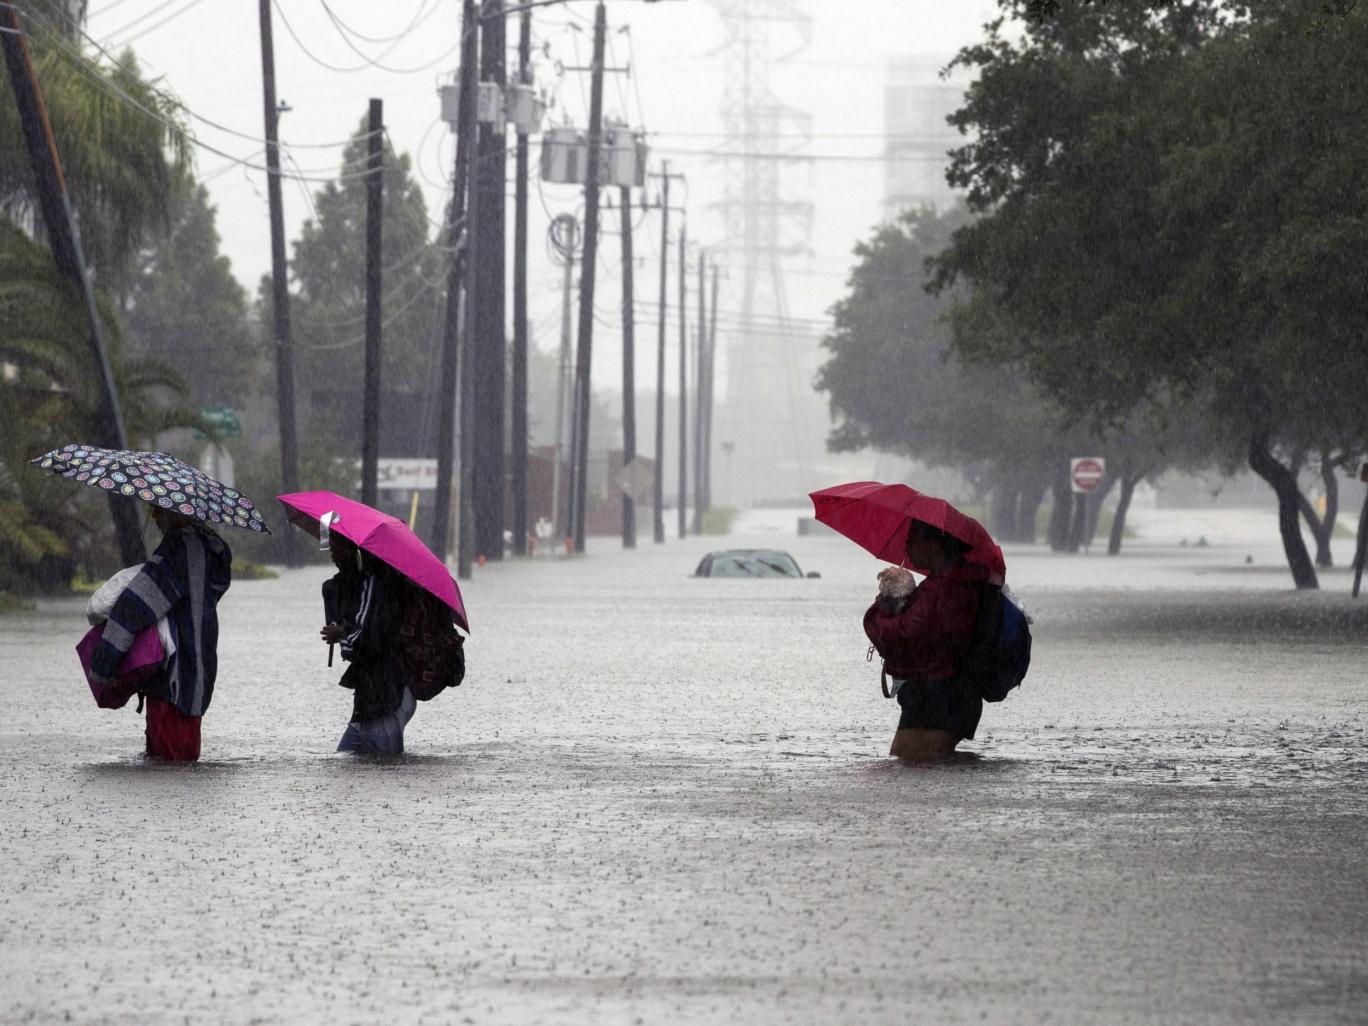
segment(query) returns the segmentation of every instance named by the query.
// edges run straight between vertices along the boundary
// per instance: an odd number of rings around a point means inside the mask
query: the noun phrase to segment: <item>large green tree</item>
[[[368,140],[364,123],[345,149],[339,177],[313,194],[313,216],[306,220],[295,243],[291,271],[293,287],[291,312],[299,380],[360,396],[364,378],[366,197],[365,166]],[[412,176],[409,156],[396,154],[386,139],[384,151],[384,209],[382,240],[383,389],[420,394],[428,393],[434,379],[445,307],[445,258],[439,246],[429,239],[431,226],[422,191]]]
[[[1115,426],[1155,399],[1175,399],[1184,409],[1209,404],[1231,442],[1278,495],[1281,537],[1297,586],[1317,586],[1298,527],[1299,496],[1291,452],[1361,452],[1365,433],[1363,402],[1343,382],[1363,378],[1364,286],[1347,268],[1362,262],[1364,194],[1351,170],[1365,158],[1364,100],[1351,85],[1364,71],[1365,18],[1349,11],[1331,32],[1305,32],[1311,3],[1175,3],[1156,16],[1138,7],[1067,9],[1018,37],[993,24],[984,43],[963,51],[958,60],[978,72],[956,121],[973,139],[956,153],[950,175],[983,216],[959,232],[940,261],[940,283],[970,282],[974,304],[987,304],[1014,327],[1012,331],[982,332],[968,316],[957,322],[956,346],[972,358],[1022,361],[1032,380],[1073,413]]]
[[[86,308],[78,290],[57,272],[50,253],[25,230],[39,227],[36,185],[7,75],[0,78],[0,465],[0,564],[5,565],[5,587],[60,584],[77,563],[100,563],[108,536],[96,526],[103,520],[82,490],[50,479],[26,466],[27,460],[52,446],[92,435],[100,381],[90,349]],[[110,66],[84,56],[69,32],[48,31],[42,5],[20,13],[70,195],[101,294],[98,298],[129,435],[143,443],[160,430],[190,422],[192,414],[172,400],[180,381],[165,365],[123,354],[107,287],[118,282],[138,248],[166,225],[166,199],[185,178],[186,140],[175,119],[175,101],[143,79],[130,55]]]
[[[179,190],[171,199],[171,222],[167,230],[140,251],[127,283],[122,304],[125,335],[130,351],[150,356],[176,367],[185,381],[190,399],[197,405],[238,405],[244,400],[260,372],[261,350],[251,325],[246,291],[232,274],[229,259],[220,252],[214,212],[203,184]]]

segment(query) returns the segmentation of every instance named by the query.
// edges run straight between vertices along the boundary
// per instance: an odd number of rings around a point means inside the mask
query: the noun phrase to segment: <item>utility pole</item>
[[[687,451],[688,447],[687,424],[687,322],[686,289],[687,264],[686,253],[686,225],[681,225],[679,236],[679,264],[678,287],[679,312],[679,424],[678,497],[678,532],[680,539],[687,536]]]
[[[665,541],[663,510],[664,416],[666,311],[667,307],[669,193],[670,178],[669,165],[667,161],[662,164],[661,237],[657,337],[657,357],[654,466],[655,471],[653,525],[654,541],[661,544]]]
[[[473,0],[464,0],[461,25],[461,56],[457,121],[455,127],[457,142],[453,171],[453,189],[446,228],[447,292],[440,369],[440,403],[437,447],[438,466],[433,528],[429,546],[444,559],[451,550],[451,528],[453,469],[455,458],[457,391],[460,386],[459,370],[461,333],[461,290],[466,262],[459,250],[465,232],[468,150],[475,118],[476,60],[478,38],[477,6]],[[469,576],[469,564],[457,574],[464,579]]]
[[[694,507],[692,530],[694,535],[702,535],[704,457],[702,452],[704,417],[707,401],[704,380],[704,368],[707,360],[706,317],[706,252],[700,249],[698,265],[698,314],[694,365],[695,371],[694,460]]]
[[[278,132],[279,110],[276,97],[273,49],[271,0],[259,0],[259,16],[262,64],[268,197],[271,237],[274,328],[277,372],[277,396],[283,488],[286,493],[298,492],[294,382],[288,287],[281,190]],[[295,534],[287,529],[283,534],[287,566],[293,568],[303,565]]]
[[[483,241],[480,231],[480,220],[485,200],[479,187],[478,172],[480,167],[477,41],[474,27],[483,21],[479,7],[472,3],[470,7],[472,36],[463,41],[468,43],[469,61],[463,61],[462,84],[469,82],[471,102],[470,115],[462,127],[465,134],[465,181],[467,186],[466,243],[462,268],[462,334],[458,368],[460,401],[459,458],[460,463],[457,556],[458,576],[467,580],[471,575],[476,547],[474,503],[475,487],[474,457],[476,409],[475,397],[479,350],[476,297],[485,285],[485,268],[482,261]],[[503,199],[501,191],[497,200],[502,208]],[[478,36],[484,36],[482,25]]]
[[[366,295],[362,465],[362,503],[374,507],[378,500],[379,419],[381,400],[381,300],[383,196],[383,104],[381,99],[372,98],[369,105],[368,142],[365,291]]]
[[[487,112],[478,129],[478,164],[471,180],[479,198],[471,228],[480,257],[471,278],[478,278],[478,287],[466,290],[468,301],[474,305],[476,324],[472,342],[475,416],[472,441],[475,553],[486,560],[503,558],[505,475],[504,449],[506,353],[505,320],[505,123],[502,109]],[[501,98],[505,83],[505,14],[503,0],[484,0],[479,17],[482,27],[480,44],[482,92],[492,82]]]
[[[669,191],[671,179],[685,176],[669,172],[669,161],[663,161],[661,173],[652,176],[662,178],[661,208],[661,230],[657,337],[655,424],[654,454],[653,535],[655,543],[663,543],[665,539],[663,507],[664,499],[663,473],[664,461],[665,382],[668,277],[669,231]]]
[[[527,271],[529,162],[528,134],[520,125],[517,135],[515,166],[515,211],[514,244],[512,391],[512,551],[515,556],[526,556],[528,533],[528,375]],[[525,6],[521,12],[518,55],[520,84],[530,85],[532,80],[530,61],[531,43],[531,10]]]
[[[124,449],[128,447],[120,403],[94,292],[84,259],[77,223],[73,212],[39,84],[34,73],[27,44],[15,6],[0,4],[0,39],[35,180],[40,208],[57,270],[80,287],[89,325],[89,341],[100,385],[99,441],[108,448]],[[111,493],[108,498],[120,554],[125,565],[142,562],[146,557],[134,504]]]
[[[552,486],[552,516],[558,541],[570,538],[571,502],[567,494],[566,501],[561,501],[561,475],[565,452],[564,435],[567,390],[571,375],[571,328],[573,277],[576,250],[579,245],[579,226],[573,214],[561,213],[553,221],[550,232],[551,245],[562,260],[564,269],[562,299],[560,345],[557,366],[556,418],[554,436],[554,456]]]
[[[603,0],[598,1],[595,12],[588,137],[588,161],[584,184],[585,207],[584,251],[581,268],[579,322],[576,371],[575,412],[572,434],[575,451],[571,473],[572,521],[575,552],[582,553],[585,546],[587,495],[587,468],[595,272],[596,268],[604,64],[605,60],[606,12]]]
[[[706,368],[704,374],[705,405],[702,415],[704,424],[703,437],[700,453],[704,468],[701,500],[705,509],[712,509],[711,495],[712,473],[712,435],[715,389],[715,357],[717,350],[717,323],[719,272],[718,264],[714,263],[712,269]]]
[[[636,458],[634,338],[634,305],[632,215],[633,211],[630,186],[622,186],[620,190],[621,210],[622,278],[623,408],[623,468],[628,467]],[[636,529],[635,502],[631,494],[624,490],[623,495],[622,543],[624,548],[631,549],[636,547]]]

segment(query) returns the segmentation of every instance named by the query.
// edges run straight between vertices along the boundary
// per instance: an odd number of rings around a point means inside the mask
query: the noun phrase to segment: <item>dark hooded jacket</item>
[[[355,722],[371,720],[392,713],[399,707],[406,682],[401,665],[402,648],[401,627],[404,582],[386,568],[358,573],[340,573],[324,584],[324,598],[329,617],[342,625],[346,631],[340,642],[342,656],[349,664],[339,683],[354,692],[351,721]]]

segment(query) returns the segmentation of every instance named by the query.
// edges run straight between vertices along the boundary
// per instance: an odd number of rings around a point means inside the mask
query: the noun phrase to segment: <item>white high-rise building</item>
[[[963,136],[946,122],[946,117],[962,105],[965,81],[941,78],[940,72],[946,63],[945,58],[925,56],[891,58],[884,90],[884,126],[886,141],[884,216],[891,220],[902,209],[922,205],[944,210],[954,202],[955,196],[945,179],[949,150],[961,145]]]

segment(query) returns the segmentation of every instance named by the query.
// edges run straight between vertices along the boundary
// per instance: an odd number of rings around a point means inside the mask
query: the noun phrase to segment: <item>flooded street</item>
[[[1322,574],[1322,592],[1294,594],[1271,525],[1183,546],[1158,515],[1120,559],[1007,548],[1008,579],[1035,618],[1035,662],[1023,688],[985,713],[978,737],[954,766],[909,769],[885,758],[898,713],[882,696],[860,624],[879,564],[840,537],[795,537],[790,516],[751,517],[742,537],[677,541],[624,554],[610,538],[591,541],[589,558],[486,566],[463,588],[473,625],[466,684],[419,707],[400,759],[379,762],[332,754],[351,707],[319,640],[321,567],[233,587],[222,604],[219,685],[204,724],[204,761],[191,767],[144,764],[139,717],[94,708],[71,651],[84,626],[82,601],[50,602],[0,620],[3,677],[0,976],[4,1023],[536,1022],[541,1023],[1363,1023],[1368,994],[1368,599],[1350,600],[1347,570]],[[787,549],[820,580],[688,579],[704,551],[754,542]]]

